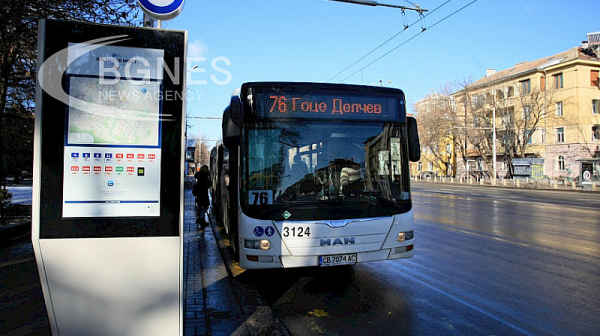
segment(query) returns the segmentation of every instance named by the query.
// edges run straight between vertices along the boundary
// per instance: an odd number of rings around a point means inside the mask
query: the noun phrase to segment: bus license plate
[[[357,254],[352,254],[333,255],[323,256],[319,256],[319,265],[322,266],[349,265],[352,264],[356,264],[357,260]]]

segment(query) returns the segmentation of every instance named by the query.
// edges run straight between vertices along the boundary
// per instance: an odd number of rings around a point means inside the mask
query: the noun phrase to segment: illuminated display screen
[[[255,112],[258,117],[271,119],[290,118],[359,120],[368,121],[400,121],[399,108],[403,102],[399,98],[389,97],[377,97],[361,95],[350,95],[346,92],[339,94],[306,93],[307,89],[297,93],[280,90],[265,88],[258,88],[252,92],[255,105]]]

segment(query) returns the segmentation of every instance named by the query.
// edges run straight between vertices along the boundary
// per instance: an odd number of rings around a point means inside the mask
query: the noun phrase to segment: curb
[[[230,336],[243,336],[252,335],[261,336],[265,335],[272,336],[290,336],[289,331],[283,325],[268,306],[261,306],[255,310],[253,314],[235,331]]]
[[[244,295],[246,302],[240,302],[240,306],[253,306],[255,307],[252,313],[231,335],[236,336],[291,336],[290,332],[280,320],[275,315],[269,306],[267,306],[256,290],[242,284],[238,283],[233,289],[236,293],[239,300],[239,295]],[[236,282],[235,278],[241,269],[236,270],[232,270],[232,260],[227,245],[223,239],[222,232],[217,224],[216,218],[210,213],[211,228],[216,239],[221,256],[232,285]]]
[[[411,184],[417,184],[421,183],[426,184],[451,185],[458,186],[475,187],[494,188],[510,190],[531,190],[548,191],[567,192],[582,193],[591,194],[600,193],[600,189],[598,188],[595,190],[589,190],[575,189],[562,187],[558,188],[554,188],[549,186],[543,186],[531,184],[523,184],[522,186],[504,185],[500,182],[495,185],[488,183],[481,184],[480,182],[467,183],[442,181],[437,181],[415,180],[411,179]]]

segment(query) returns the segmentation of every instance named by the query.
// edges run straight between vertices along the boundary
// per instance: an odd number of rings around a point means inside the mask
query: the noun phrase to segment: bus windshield
[[[388,216],[408,211],[410,206],[408,163],[401,159],[406,157],[406,134],[405,125],[401,123],[365,123],[293,120],[288,122],[276,121],[257,121],[244,124],[243,132],[244,144],[241,149],[241,195],[242,210],[251,217],[261,219],[284,220],[298,220],[364,218]]]

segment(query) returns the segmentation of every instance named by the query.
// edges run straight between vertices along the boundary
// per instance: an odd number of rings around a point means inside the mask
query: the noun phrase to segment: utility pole
[[[493,159],[493,168],[492,185],[496,185],[497,164],[496,159],[497,154],[496,143],[496,109],[495,102],[494,100],[493,114],[493,118],[492,116],[493,122],[493,128],[492,141],[493,155],[492,153]]]

